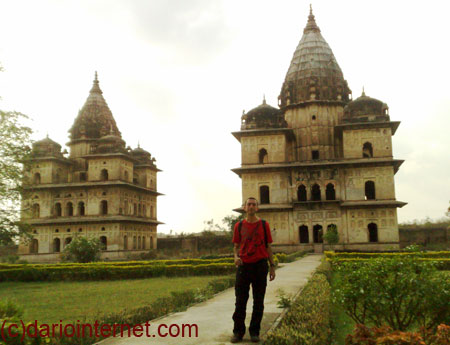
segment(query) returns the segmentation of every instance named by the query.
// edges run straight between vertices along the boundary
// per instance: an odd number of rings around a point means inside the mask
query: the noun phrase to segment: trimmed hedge
[[[0,269],[0,282],[7,281],[67,281],[90,280],[108,280],[125,279],[144,278],[164,276],[180,276],[203,275],[222,275],[229,274],[235,271],[235,267],[233,263],[216,263],[214,264],[184,265],[142,265],[128,266],[106,265],[88,265],[72,267],[68,266],[52,267],[33,267],[27,266],[19,268],[9,269]]]
[[[306,251],[299,251],[289,254],[282,253],[278,253],[274,255],[274,258],[277,258],[280,263],[287,263],[292,262],[296,260],[305,256],[308,252]]]
[[[418,261],[435,263],[436,267],[440,270],[450,270],[450,258],[422,258],[418,257],[417,259]],[[338,265],[342,263],[359,263],[357,262],[363,263],[368,261],[369,260],[374,259],[372,258],[357,258],[329,259],[327,258],[326,260],[331,262],[332,266]],[[384,257],[380,257],[383,258],[387,259],[389,258]]]
[[[301,292],[299,296],[293,303],[289,310],[285,315],[276,329],[268,333],[267,337],[263,344],[270,345],[318,345],[329,344],[331,333],[330,306],[330,286],[323,271],[329,271],[329,267],[328,263],[322,263],[316,272],[310,279]]]
[[[395,257],[402,257],[409,256],[413,257],[432,258],[450,258],[450,251],[422,252],[405,252],[383,253],[367,253],[351,252],[353,253],[339,252],[325,251],[325,255],[327,259],[332,259],[355,258],[366,258],[364,259],[373,258],[384,257],[388,258]]]

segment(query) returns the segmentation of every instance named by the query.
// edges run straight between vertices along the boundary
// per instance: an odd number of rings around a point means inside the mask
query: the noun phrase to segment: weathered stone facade
[[[351,100],[351,92],[329,46],[323,38],[311,12],[302,38],[295,52],[279,97],[279,109],[269,106],[264,99],[263,104],[241,116],[241,130],[232,134],[241,142],[242,166],[232,170],[242,178],[242,201],[253,195],[260,203],[259,216],[267,220],[273,229],[274,245],[281,250],[308,249],[323,250],[323,235],[329,227],[335,225],[338,230],[340,241],[335,248],[354,250],[377,250],[398,249],[399,237],[396,208],[406,204],[395,199],[394,176],[403,160],[393,159],[391,139],[400,123],[390,121],[387,105],[364,94],[356,100]]]
[[[111,259],[122,258],[128,253],[156,248],[157,242],[157,225],[161,224],[157,219],[157,196],[162,194],[157,192],[157,174],[160,170],[156,167],[155,160],[148,152],[139,147],[133,150],[125,145],[111,112],[103,97],[96,74],[92,89],[89,96],[70,130],[71,135],[69,143],[70,153],[67,158],[61,151],[61,146],[47,137],[33,144],[32,157],[26,166],[21,219],[32,226],[33,241],[21,241],[18,252],[21,257],[32,262],[45,262],[58,261],[65,246],[76,236],[83,236],[100,239],[103,248],[102,257]]]

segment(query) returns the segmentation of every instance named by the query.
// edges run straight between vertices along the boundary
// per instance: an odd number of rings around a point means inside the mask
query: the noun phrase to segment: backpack
[[[268,247],[267,238],[267,234],[265,226],[266,225],[266,221],[263,219],[261,219],[263,228],[264,236],[264,241],[266,249]],[[241,236],[241,230],[243,222],[242,220],[239,222],[238,229],[239,236]]]

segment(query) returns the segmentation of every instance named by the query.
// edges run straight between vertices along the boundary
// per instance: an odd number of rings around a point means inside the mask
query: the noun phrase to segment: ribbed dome
[[[32,154],[35,156],[47,156],[62,157],[61,149],[61,145],[54,141],[50,139],[47,134],[47,137],[34,143],[33,144]]]
[[[372,98],[365,95],[364,90],[362,95],[356,99],[347,104],[344,109],[344,121],[389,121],[388,109],[388,105],[377,99]]]
[[[69,131],[70,133],[71,140],[82,139],[98,139],[109,134],[113,134],[121,138],[121,134],[117,127],[116,123],[110,110],[105,100],[102,95],[102,92],[99,86],[99,83],[96,72],[92,88],[86,101],[75,120],[73,125]]]
[[[288,126],[280,110],[271,106],[267,104],[265,98],[262,104],[255,108],[251,110],[247,113],[242,115],[241,120],[241,130],[255,129],[270,128],[283,128]]]
[[[289,68],[284,81],[280,95],[280,106],[284,107],[288,105],[311,100],[339,101],[348,102],[351,91],[348,87],[347,83],[330,47],[324,39],[321,34],[311,10],[303,35],[295,51]]]

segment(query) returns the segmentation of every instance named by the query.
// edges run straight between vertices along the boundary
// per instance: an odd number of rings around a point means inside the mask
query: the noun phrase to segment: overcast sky
[[[282,83],[307,20],[310,1],[292,0],[267,1],[259,0],[168,0],[12,1],[0,0],[0,62],[5,70],[0,75],[0,109],[20,111],[32,117],[35,141],[48,135],[63,146],[68,140],[68,131],[89,93],[96,70],[99,74],[100,86],[127,145],[136,147],[138,142],[156,158],[158,167],[164,171],[158,174],[158,190],[166,195],[158,198],[158,219],[166,224],[158,228],[160,232],[197,232],[204,229],[204,221],[213,218],[217,223],[241,204],[241,179],[229,170],[240,165],[240,144],[230,133],[239,129],[241,113],[261,104],[264,93],[269,104],[276,106]],[[450,201],[450,91],[449,4],[445,1],[312,1],[313,10],[322,33],[332,50],[356,99],[364,86],[367,95],[387,102],[392,120],[402,122],[393,140],[394,157],[405,161],[395,176],[397,199],[409,204],[398,211],[399,223],[416,219],[443,217]]]

